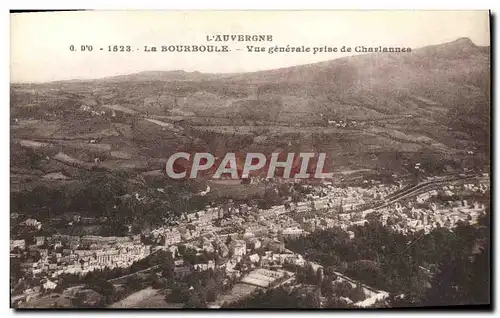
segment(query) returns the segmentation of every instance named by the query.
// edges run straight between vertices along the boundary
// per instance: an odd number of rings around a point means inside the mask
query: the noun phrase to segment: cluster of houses
[[[50,277],[54,278],[62,274],[78,274],[83,275],[94,270],[99,269],[121,267],[129,267],[132,263],[145,257],[150,254],[150,247],[141,243],[140,236],[126,237],[79,236],[61,235],[53,235],[49,237],[39,236],[35,237],[35,243],[27,245],[25,240],[11,240],[10,244],[11,256],[20,260],[21,271],[36,276]]]
[[[401,189],[400,185],[375,185],[371,187],[346,187],[340,188],[329,185],[313,188],[299,203],[288,200],[284,204],[265,209],[229,201],[217,207],[208,206],[202,210],[185,214],[176,222],[152,230],[149,235],[155,246],[143,245],[140,236],[115,237],[54,235],[48,237],[36,236],[33,244],[20,240],[11,240],[11,257],[20,258],[21,271],[45,278],[45,284],[63,273],[84,274],[97,269],[121,267],[126,267],[158,250],[170,250],[175,259],[175,277],[181,277],[195,270],[224,269],[229,276],[238,278],[245,284],[264,287],[287,276],[282,269],[284,263],[305,266],[309,263],[300,255],[287,250],[284,243],[286,239],[308,234],[319,229],[338,227],[346,230],[353,225],[366,224],[368,215],[375,215],[383,223],[402,233],[423,230],[427,232],[438,226],[453,228],[459,220],[466,220],[472,223],[485,211],[485,205],[475,201],[471,203],[465,200],[444,203],[434,202],[438,193],[453,197],[457,190],[484,193],[490,189],[486,183],[473,183],[459,186],[446,185],[438,191],[430,190],[404,202],[377,209],[361,209],[365,204],[378,200]],[[187,260],[179,251],[181,246],[192,251],[199,261]],[[23,225],[34,227],[42,226],[36,220],[27,219]],[[71,222],[83,222],[79,216],[72,216]],[[354,233],[348,232],[353,239]]]

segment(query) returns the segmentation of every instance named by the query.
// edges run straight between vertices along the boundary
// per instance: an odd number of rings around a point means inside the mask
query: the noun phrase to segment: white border
[[[53,9],[57,8],[72,9],[96,9],[107,10],[112,9],[116,10],[127,9],[169,9],[180,10],[184,9],[199,10],[224,10],[247,9],[270,10],[312,10],[316,9],[323,10],[327,9],[348,10],[381,10],[385,9],[390,10],[412,10],[419,9],[423,10],[438,9],[448,10],[479,9],[487,9],[495,7],[495,0],[456,1],[452,2],[440,0],[439,1],[429,0],[414,1],[382,0],[376,2],[367,0],[356,0],[328,2],[328,1],[317,0],[299,1],[301,0],[278,1],[263,0],[241,1],[232,1],[214,0],[210,1],[196,0],[184,0],[180,2],[159,1],[147,0],[112,0],[102,1],[98,0],[76,1],[71,2],[51,0],[41,2],[34,0],[29,1],[25,0],[18,1],[10,1],[8,8],[13,9],[30,9],[34,8],[41,9]]]
[[[184,0],[175,2],[139,0],[120,0],[107,1],[97,0],[75,1],[2,1],[1,25],[9,26],[9,18],[8,9],[103,9],[157,9],[226,10],[244,9],[273,10],[340,9],[386,9],[397,10],[433,9],[454,10],[491,9],[493,13],[499,14],[500,0],[451,1],[424,0],[414,1],[387,0],[374,2],[369,0],[351,0],[333,3],[317,0],[301,0],[275,1],[265,0],[233,1],[213,0],[209,1],[197,0]],[[3,260],[0,264],[3,281],[0,290],[3,305],[1,317],[33,315],[35,313],[16,313],[8,308],[10,303],[8,271],[8,243],[9,229],[7,221],[9,210],[9,169],[10,165],[9,152],[10,125],[9,110],[9,27],[0,31],[1,51],[3,62],[1,93],[2,101],[0,109],[2,124],[0,128],[2,151],[0,166],[1,176],[1,200],[4,204],[0,231],[4,237],[1,252]],[[228,312],[224,313],[216,312],[205,312],[197,314],[193,312],[184,313],[176,311],[170,312],[87,312],[83,313],[75,311],[58,313],[41,311],[40,314],[49,316],[70,314],[115,317],[120,317],[124,315],[134,315],[163,316],[167,314],[176,315],[181,314],[186,317],[202,316],[219,317],[223,315],[243,314],[252,316],[267,315],[309,315],[313,312],[258,313]],[[415,315],[421,316],[434,314],[425,312],[383,312],[405,316]],[[321,313],[315,312],[320,315],[349,315],[349,312],[327,312]],[[460,312],[450,312],[439,316],[449,317],[456,316]],[[499,91],[499,83],[496,75],[494,91]],[[498,229],[498,224],[500,217],[496,216],[494,229]],[[498,124],[500,115],[496,112],[494,120]],[[500,191],[495,187],[494,197],[498,197]],[[494,57],[498,62],[498,47]],[[493,269],[497,263],[496,258],[492,262]],[[360,311],[353,311],[350,315],[357,315]],[[498,293],[493,293],[497,296],[494,303],[498,303]],[[496,29],[491,30],[497,39]],[[498,234],[493,245],[497,246]],[[498,155],[494,163],[497,167]],[[496,25],[498,25],[498,16],[496,16]],[[498,286],[498,280],[496,280],[494,286]],[[373,311],[369,314],[381,314]],[[499,139],[495,138],[496,147]],[[496,204],[491,211],[496,211]],[[471,313],[465,313],[468,317]]]

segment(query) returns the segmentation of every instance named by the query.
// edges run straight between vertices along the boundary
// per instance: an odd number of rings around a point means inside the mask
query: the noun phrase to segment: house
[[[72,250],[77,250],[80,244],[79,241],[72,240],[71,242],[70,240],[69,247]]]
[[[184,260],[182,259],[178,260],[176,260],[174,261],[174,265],[177,267],[183,266],[184,264]]]
[[[194,267],[195,270],[206,271],[210,269],[215,269],[215,265],[214,261],[211,260],[207,262],[209,263],[205,263],[195,264]]]
[[[43,236],[35,236],[35,245],[37,246],[41,246],[45,244],[45,237]]]
[[[282,242],[278,240],[273,240],[268,243],[268,248],[272,251],[273,251],[277,253],[282,253],[285,249],[285,244]]]
[[[17,247],[17,248],[21,249],[25,249],[26,243],[25,245],[25,240],[10,240],[10,250],[12,250]]]
[[[243,240],[234,240],[230,242],[229,247],[230,250],[232,255],[238,256],[242,256],[246,254],[246,242]]]
[[[229,253],[229,249],[226,244],[219,240],[219,241],[216,242],[218,251],[219,253],[222,257],[226,257]]]
[[[182,266],[178,267],[175,267],[174,270],[174,277],[177,278],[182,278],[190,274],[191,272],[191,268],[188,266]]]
[[[282,235],[285,237],[292,238],[296,238],[303,234],[304,231],[301,229],[297,227],[289,227],[291,228],[287,228],[282,231]]]
[[[431,196],[428,192],[421,194],[416,197],[416,200],[419,204],[423,203],[428,200]]]
[[[317,273],[319,272],[322,276],[323,272],[323,266],[314,262],[308,262],[308,265],[310,265],[314,272]]]
[[[257,254],[253,254],[249,256],[250,261],[253,263],[258,263],[260,259],[259,255]]]
[[[47,281],[42,285],[45,290],[52,290],[56,288],[57,286],[57,284],[56,283],[51,281],[52,280],[47,279]]]
[[[175,245],[173,245],[168,248],[168,252],[169,250],[173,258],[177,257],[178,253],[178,247]]]
[[[41,222],[40,222],[35,219],[29,218],[23,223],[27,226],[32,227],[38,230],[40,230],[42,226]]]
[[[169,246],[174,245],[181,242],[182,241],[180,232],[176,230],[172,230],[164,233],[165,242],[164,244],[165,246]]]
[[[215,250],[211,242],[209,241],[205,241],[203,244],[203,250],[210,253],[215,251]]]
[[[38,249],[38,251],[40,255],[41,258],[43,259],[47,257],[48,255],[48,249]]]
[[[254,237],[255,238],[250,238],[248,241],[250,247],[254,249],[256,249],[260,248],[262,244],[261,244],[260,240]]]

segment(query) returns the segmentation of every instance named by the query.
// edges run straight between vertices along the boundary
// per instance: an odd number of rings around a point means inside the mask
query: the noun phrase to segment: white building
[[[174,245],[181,242],[181,235],[179,231],[175,230],[170,230],[172,231],[166,231],[164,234],[165,242],[165,246],[169,246]]]
[[[42,285],[45,290],[52,290],[56,288],[57,286],[57,284],[47,279],[47,281]]]
[[[235,240],[230,242],[229,246],[230,252],[231,250],[232,255],[238,256],[242,256],[246,254],[246,242],[242,240]]]

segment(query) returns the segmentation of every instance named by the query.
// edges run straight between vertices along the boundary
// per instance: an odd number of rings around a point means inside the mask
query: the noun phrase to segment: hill
[[[13,179],[20,188],[40,179],[58,176],[66,183],[83,178],[97,169],[108,171],[123,170],[141,173],[160,169],[168,155],[176,151],[209,151],[220,155],[228,151],[254,151],[271,152],[277,149],[287,152],[314,151],[327,153],[329,160],[326,169],[337,171],[361,169],[408,172],[413,163],[420,162],[440,171],[446,166],[456,169],[467,167],[482,168],[489,163],[490,77],[490,61],[489,48],[476,46],[470,39],[462,38],[452,42],[419,48],[403,53],[374,53],[351,56],[318,63],[250,73],[230,74],[208,74],[180,71],[151,71],[87,81],[64,81],[41,84],[11,84],[11,116],[18,121],[11,126]],[[59,184],[61,180],[49,181]]]

